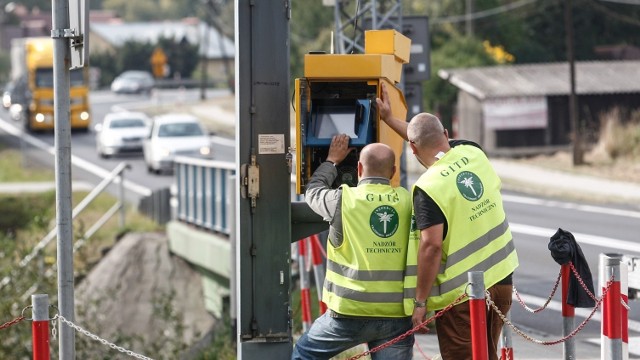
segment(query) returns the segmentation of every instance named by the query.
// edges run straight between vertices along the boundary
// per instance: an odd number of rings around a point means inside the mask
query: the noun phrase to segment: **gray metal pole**
[[[54,44],[54,123],[56,162],[56,203],[57,237],[58,296],[59,313],[71,322],[75,321],[74,308],[73,248],[71,173],[71,137],[70,114],[70,68],[71,60],[70,56],[69,39],[65,37],[66,31],[69,27],[69,2],[64,0],[52,0],[52,36]],[[75,359],[75,331],[60,321],[59,338],[59,360],[65,360]]]
[[[35,294],[31,296],[32,300],[32,313],[33,321],[49,321],[49,300],[47,294]]]
[[[236,194],[237,190],[235,186],[235,175],[229,175],[227,178],[227,194],[229,214],[229,227],[230,231],[229,235],[230,249],[230,264],[231,268],[229,273],[230,275],[230,317],[232,332],[232,341],[236,342],[238,334],[237,329],[237,303],[239,296],[237,284],[237,271],[239,271],[237,265],[238,261],[237,256],[238,252],[236,246],[237,246],[236,229]]]
[[[566,340],[563,344],[563,360],[576,360],[575,342],[575,338],[571,337]],[[574,322],[575,316],[563,316],[563,336],[565,337],[569,335],[573,331],[575,327]]]
[[[513,360],[514,358],[513,350],[511,329],[505,323],[502,328],[501,335],[501,347],[506,354],[506,359],[501,360]],[[505,313],[507,320],[511,321],[511,317],[510,312]]]

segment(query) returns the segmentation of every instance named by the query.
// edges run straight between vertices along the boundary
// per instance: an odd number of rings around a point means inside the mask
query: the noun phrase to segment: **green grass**
[[[55,175],[53,171],[49,169],[37,168],[23,168],[23,158],[19,150],[6,148],[0,144],[0,182],[22,182],[53,181],[55,180]]]

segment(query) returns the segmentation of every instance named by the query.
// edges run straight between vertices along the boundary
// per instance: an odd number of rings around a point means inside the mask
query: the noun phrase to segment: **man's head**
[[[427,167],[433,164],[436,160],[435,156],[439,152],[445,152],[449,150],[448,137],[448,132],[437,117],[428,113],[420,113],[412,118],[407,128],[407,137],[410,143],[410,147],[423,165]]]
[[[391,179],[395,172],[395,155],[392,149],[388,145],[381,143],[373,143],[364,147],[360,153],[358,165],[358,175],[360,178],[373,176]]]

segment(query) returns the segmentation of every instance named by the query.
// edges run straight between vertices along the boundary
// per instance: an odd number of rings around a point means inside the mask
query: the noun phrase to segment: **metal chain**
[[[107,346],[122,353],[126,354],[132,357],[145,360],[154,360],[150,358],[145,356],[144,356],[116,345],[92,333],[73,323],[65,318],[61,315],[56,315],[53,320],[59,319],[63,323],[67,325],[86,336]]]
[[[439,317],[440,317],[454,306],[458,304],[461,300],[467,296],[467,294],[463,293],[456,299],[451,303],[433,316],[406,332],[391,340],[387,342],[362,353],[354,356],[347,360],[355,360],[367,355],[371,354],[394,344],[402,340],[408,336],[421,329]]]
[[[21,316],[4,324],[0,325],[0,330],[2,330],[12,326],[26,319],[24,316]]]
[[[624,300],[624,299],[621,298],[620,301],[621,301],[621,305],[628,311],[630,311],[630,307],[628,305]]]
[[[574,275],[575,276],[582,287],[589,296],[589,297],[595,301],[599,301],[598,300],[595,296],[588,288],[584,281],[580,276],[577,270],[574,266],[572,262],[569,262],[570,267]]]
[[[561,343],[574,336],[583,329],[598,309],[610,288],[613,283],[613,276],[607,283],[606,287],[603,291],[603,296],[595,302],[596,304],[589,316],[575,329],[571,333],[564,337],[553,341],[543,341],[532,337],[526,334],[521,330],[519,329],[502,313],[491,299],[488,291],[485,292],[487,305],[492,307],[504,323],[508,325],[514,332],[526,339],[537,344],[546,345],[555,345]]]
[[[552,299],[556,292],[559,285],[561,279],[562,271],[560,271],[557,278],[554,286],[549,296],[546,301],[541,307],[534,309],[530,308],[524,301],[520,296],[514,285],[513,291],[518,301],[523,307],[526,310],[534,314],[539,312],[545,309],[548,305]]]

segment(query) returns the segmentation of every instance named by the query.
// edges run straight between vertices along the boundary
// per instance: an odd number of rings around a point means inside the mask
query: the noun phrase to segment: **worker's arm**
[[[439,271],[441,260],[444,224],[437,224],[420,231],[420,243],[418,253],[417,273],[416,300],[419,302],[426,302]],[[412,318],[413,326],[417,326],[423,322],[427,311],[426,307],[415,307]]]
[[[332,223],[341,193],[341,189],[333,189],[332,185],[338,175],[337,170],[335,166],[342,162],[353,149],[348,147],[349,140],[349,136],[344,134],[334,136],[331,143],[326,160],[315,170],[306,187],[305,200],[313,211],[322,216],[324,220]]]
[[[388,92],[384,83],[381,83],[381,98],[376,98],[377,107],[381,119],[405,140],[409,141],[407,134],[407,122],[393,117],[390,100],[389,97]]]

